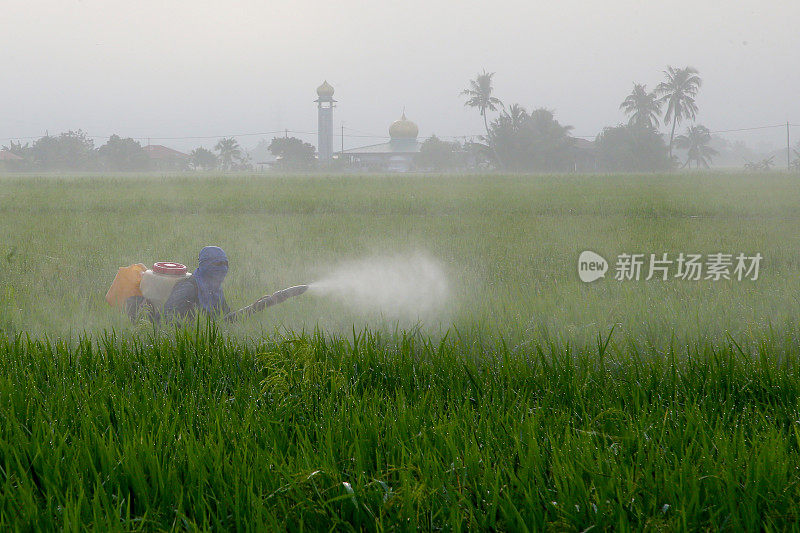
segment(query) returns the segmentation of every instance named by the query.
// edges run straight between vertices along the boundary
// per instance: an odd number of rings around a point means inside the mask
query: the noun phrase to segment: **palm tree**
[[[492,78],[495,73],[488,73],[484,70],[482,74],[477,74],[475,79],[471,80],[469,88],[462,91],[461,95],[466,96],[465,106],[477,108],[484,120],[487,142],[490,142],[489,137],[489,131],[487,115],[487,111],[495,111],[503,104],[499,99],[493,96]],[[497,154],[493,147],[492,148],[496,158]]]
[[[219,153],[220,166],[223,170],[231,170],[234,166],[234,164],[240,160],[242,156],[241,148],[234,137],[220,139],[213,149]]]
[[[530,116],[523,106],[515,103],[509,106],[508,110],[504,113],[508,118],[514,131],[518,131]]]
[[[697,70],[692,67],[677,69],[669,65],[664,73],[667,79],[657,86],[655,92],[660,95],[660,103],[666,102],[667,106],[664,119],[665,125],[672,121],[672,127],[669,146],[669,156],[672,157],[673,141],[676,125],[684,119],[694,119],[698,109],[694,99],[702,83]]]
[[[709,146],[711,135],[709,130],[705,126],[697,125],[688,128],[686,135],[680,135],[675,139],[677,147],[688,151],[687,159],[683,166],[688,166],[690,162],[695,161],[697,168],[703,167],[708,169],[712,156],[717,155],[717,151]]]
[[[630,116],[628,124],[634,126],[645,127],[649,129],[657,127],[659,123],[659,116],[661,112],[661,104],[655,91],[651,92],[647,92],[645,84],[634,84],[633,90],[620,105],[620,109]]]

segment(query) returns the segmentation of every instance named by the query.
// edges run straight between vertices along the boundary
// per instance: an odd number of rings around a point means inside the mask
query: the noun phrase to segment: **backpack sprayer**
[[[133,296],[141,296],[156,307],[161,307],[165,303],[174,287],[178,282],[191,276],[186,266],[179,263],[169,262],[155,262],[150,270],[142,263],[119,268],[116,276],[106,295],[106,300],[111,306],[124,307],[127,299]]]

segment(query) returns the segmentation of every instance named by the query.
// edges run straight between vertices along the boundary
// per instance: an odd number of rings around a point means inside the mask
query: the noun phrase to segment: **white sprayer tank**
[[[187,267],[179,263],[167,262],[156,262],[151,269],[146,270],[142,276],[140,287],[143,296],[155,306],[160,307],[166,302],[173,288],[177,282],[191,276],[187,271]]]

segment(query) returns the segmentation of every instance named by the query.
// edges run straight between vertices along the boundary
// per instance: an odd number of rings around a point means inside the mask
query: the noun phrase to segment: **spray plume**
[[[362,313],[379,313],[388,318],[410,320],[416,320],[435,317],[443,311],[446,305],[448,296],[448,285],[445,273],[440,264],[423,253],[377,257],[343,263],[331,269],[329,274],[319,281],[311,284],[309,288],[309,293],[333,297],[342,304]]]

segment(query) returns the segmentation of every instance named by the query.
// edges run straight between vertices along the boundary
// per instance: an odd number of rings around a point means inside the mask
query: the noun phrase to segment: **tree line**
[[[681,68],[667,66],[663,79],[650,91],[645,84],[636,83],[618,106],[628,120],[616,125],[606,127],[591,141],[574,137],[571,126],[560,123],[553,110],[543,107],[527,108],[519,103],[505,104],[495,95],[493,80],[495,73],[483,71],[475,76],[461,93],[465,106],[477,110],[482,119],[485,134],[475,141],[449,142],[434,135],[424,141],[415,159],[417,170],[449,171],[467,169],[493,169],[524,172],[621,171],[658,171],[687,167],[708,168],[717,152],[711,145],[711,132],[704,125],[696,123],[698,108],[696,99],[703,82],[697,69],[689,66]],[[0,162],[7,170],[34,171],[82,171],[212,170],[243,171],[253,169],[253,162],[234,137],[221,138],[212,149],[198,147],[187,154],[172,158],[155,157],[136,140],[113,135],[101,146],[95,148],[93,139],[79,130],[41,138],[31,143],[12,142],[1,149],[16,156]],[[296,137],[274,137],[267,147],[276,160],[271,165],[283,170],[342,169],[348,163],[342,158],[324,163],[317,161],[315,146]],[[753,170],[768,170],[775,162],[768,158],[756,163],[748,162],[746,168]],[[800,151],[795,150],[794,168],[800,171]],[[659,130],[662,125],[669,129],[668,137]],[[681,134],[677,127],[684,124],[688,125]],[[681,151],[681,159],[675,154],[675,148]]]
[[[476,109],[482,118],[485,134],[482,138],[486,163],[497,168],[512,171],[564,171],[587,170],[626,171],[655,171],[693,165],[708,168],[716,151],[710,147],[711,133],[704,125],[694,124],[698,110],[696,98],[703,81],[694,67],[675,68],[669,65],[664,72],[665,78],[650,92],[644,84],[635,83],[632,91],[619,106],[628,118],[627,122],[607,127],[590,143],[571,136],[572,127],[560,123],[552,110],[541,107],[529,110],[519,103],[506,105],[494,95],[493,74],[485,71],[475,76],[463,92],[465,106]],[[659,130],[662,121],[670,129],[669,142],[665,141]],[[693,122],[682,135],[675,136],[677,126],[688,121]],[[685,151],[686,159],[679,161],[673,152],[675,147]],[[489,120],[489,113],[498,113],[494,119]]]
[[[132,138],[123,138],[114,133],[103,145],[96,147],[93,139],[81,130],[43,136],[32,143],[12,142],[1,148],[17,157],[3,162],[7,170],[18,171],[115,171],[131,172],[154,170],[202,170],[245,171],[253,169],[253,162],[234,137],[221,138],[212,149],[199,147],[186,154],[168,152],[164,155],[150,156],[148,148]],[[301,169],[310,168],[315,158],[315,147],[296,138],[275,137],[267,148],[277,159],[277,166],[289,169]]]

